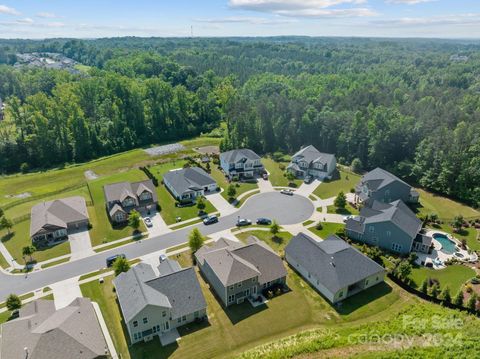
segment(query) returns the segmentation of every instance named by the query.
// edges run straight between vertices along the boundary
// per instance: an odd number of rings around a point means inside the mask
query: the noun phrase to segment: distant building
[[[380,168],[377,168],[364,175],[356,186],[355,191],[357,201],[362,202],[368,199],[372,199],[380,202],[389,203],[393,201],[400,200],[404,202],[417,203],[419,200],[419,193],[409,185],[394,175],[387,171]]]
[[[261,175],[265,170],[260,157],[253,151],[249,149],[236,149],[231,151],[220,153],[220,165],[225,174],[230,178],[236,177],[243,178],[252,178],[256,175]]]
[[[64,308],[56,310],[53,300],[37,300],[29,303],[20,310],[19,318],[2,324],[0,328],[0,359],[58,359],[62,358],[89,359],[105,359],[110,358],[107,345],[94,308],[90,300],[86,298],[77,298],[71,304]]]
[[[389,203],[385,203],[373,200],[367,200],[359,215],[348,219],[346,223],[346,231],[348,236],[353,239],[391,251],[403,254],[407,254],[413,251],[427,253],[431,252],[432,238],[425,235],[422,230],[422,223],[410,209],[403,202],[399,200]]]
[[[160,276],[156,276],[152,266],[142,263],[131,268],[128,272],[120,274],[114,281],[117,295],[127,330],[129,334],[131,343],[152,340],[154,336],[159,336],[161,340],[163,335],[179,327],[195,321],[205,319],[207,315],[206,310],[207,305],[193,267],[182,269],[178,262],[167,259],[160,263],[159,270]]]
[[[198,167],[190,167],[186,168],[173,170],[166,173],[163,178],[163,182],[175,199],[181,202],[194,202],[197,197],[203,196],[207,193],[217,191],[218,186],[214,179],[202,169]]]
[[[337,236],[333,234],[323,241],[318,242],[303,233],[298,233],[288,244],[285,249],[285,260],[308,282],[332,303],[336,303],[384,281],[385,269]]]
[[[84,197],[76,196],[40,203],[32,207],[31,211],[30,234],[33,243],[40,246],[50,245],[56,242],[66,239],[71,231],[82,229],[87,231],[89,223],[89,218]]]
[[[128,219],[128,215],[132,210],[143,211],[147,211],[154,208],[158,202],[156,190],[152,180],[147,180],[143,181],[130,183],[131,182],[122,182],[110,184],[104,186],[104,193],[107,211],[112,222],[115,223],[125,223]]]
[[[292,156],[292,160],[286,169],[299,178],[303,178],[307,176],[311,176],[321,180],[326,179],[330,179],[336,168],[336,159],[334,155],[320,152],[314,146],[310,145],[302,149]]]

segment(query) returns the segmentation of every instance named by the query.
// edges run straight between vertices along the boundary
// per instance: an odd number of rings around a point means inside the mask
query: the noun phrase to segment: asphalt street
[[[63,280],[104,268],[106,258],[114,254],[124,253],[128,259],[132,259],[187,242],[188,233],[196,226],[192,226],[169,233],[132,243],[81,259],[70,262],[48,269],[30,273],[26,275],[11,275],[0,272],[0,298],[5,298],[11,293],[21,294],[30,292]],[[230,215],[220,218],[218,223],[207,226],[201,224],[195,225],[201,230],[202,234],[207,235],[235,227],[236,222],[238,217],[254,220],[259,217],[265,217],[274,219],[281,225],[301,223],[310,218],[315,209],[309,198],[297,195],[289,196],[283,195],[278,192],[269,192],[253,196],[237,211]]]

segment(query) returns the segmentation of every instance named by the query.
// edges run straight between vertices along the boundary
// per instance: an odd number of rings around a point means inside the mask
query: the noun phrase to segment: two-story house
[[[389,203],[385,203],[369,199],[365,203],[359,215],[348,219],[346,223],[346,231],[348,236],[353,239],[371,245],[377,246],[387,250],[403,254],[407,254],[413,251],[427,253],[431,252],[432,238],[425,235],[422,230],[422,223],[410,209],[409,207],[399,200]]]
[[[372,199],[380,202],[389,203],[393,201],[400,200],[406,203],[417,203],[419,199],[419,193],[409,185],[394,175],[387,171],[380,168],[376,168],[364,175],[356,186],[355,191],[357,201],[362,202],[368,199]]]
[[[116,292],[131,343],[144,342],[152,340],[154,336],[159,336],[163,345],[163,334],[189,323],[206,318],[206,302],[193,267],[182,269],[178,262],[167,259],[160,263],[158,269],[160,276],[156,275],[154,269],[149,264],[141,263],[131,268],[128,272],[120,274],[114,281]]]
[[[336,303],[384,281],[385,269],[337,236],[332,235],[319,242],[303,233],[299,233],[291,239],[285,249],[285,258],[289,265],[299,273],[308,282],[332,303]]]
[[[293,173],[297,178],[302,178],[309,176],[322,180],[331,178],[336,168],[336,159],[334,155],[320,152],[314,146],[310,145],[303,148],[295,154],[293,155],[290,163],[287,168],[287,170]]]
[[[156,205],[158,200],[156,191],[153,183],[151,179],[143,181],[131,183],[129,182],[120,182],[106,185],[103,187],[107,212],[112,222],[117,224],[126,222],[128,219],[128,214],[133,210],[141,211],[153,209]]]
[[[249,149],[236,149],[230,151],[224,152],[220,154],[220,165],[224,173],[230,178],[236,177],[241,178],[251,178],[257,175],[261,175],[265,170],[260,157],[253,151]]]
[[[287,273],[280,257],[265,243],[252,236],[248,238],[247,244],[232,241],[224,238],[220,239],[212,245],[206,245],[200,248],[195,254],[198,267],[221,301],[224,306],[241,303],[248,299],[256,299],[264,291],[275,285],[285,285]]]
[[[180,202],[194,202],[197,197],[203,196],[207,193],[216,191],[218,187],[215,180],[207,173],[202,169],[198,167],[189,167],[187,168],[172,170],[166,173],[163,178],[163,183],[175,199]]]

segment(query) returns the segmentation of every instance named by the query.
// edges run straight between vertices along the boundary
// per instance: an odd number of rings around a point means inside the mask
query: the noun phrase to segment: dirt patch
[[[220,152],[220,151],[218,146],[203,146],[205,147],[200,147],[194,148],[195,152],[202,154],[219,154]]]
[[[84,175],[87,180],[94,180],[100,177],[95,173],[95,172],[91,170],[88,170],[84,172]]]
[[[184,150],[185,148],[182,144],[176,143],[175,144],[171,144],[162,146],[154,147],[146,149],[144,151],[151,156],[155,156],[169,154],[178,152]]]
[[[26,192],[22,193],[14,195],[5,195],[6,198],[16,198],[21,199],[30,197],[33,195],[29,192]]]

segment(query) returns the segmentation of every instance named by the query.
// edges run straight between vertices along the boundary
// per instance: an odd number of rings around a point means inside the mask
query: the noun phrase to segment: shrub
[[[20,309],[21,305],[22,305],[21,300],[16,294],[10,294],[7,299],[6,302],[6,306],[9,311]]]
[[[323,228],[323,226],[321,222],[319,222],[318,224],[317,222],[316,229],[318,230],[322,230]]]

